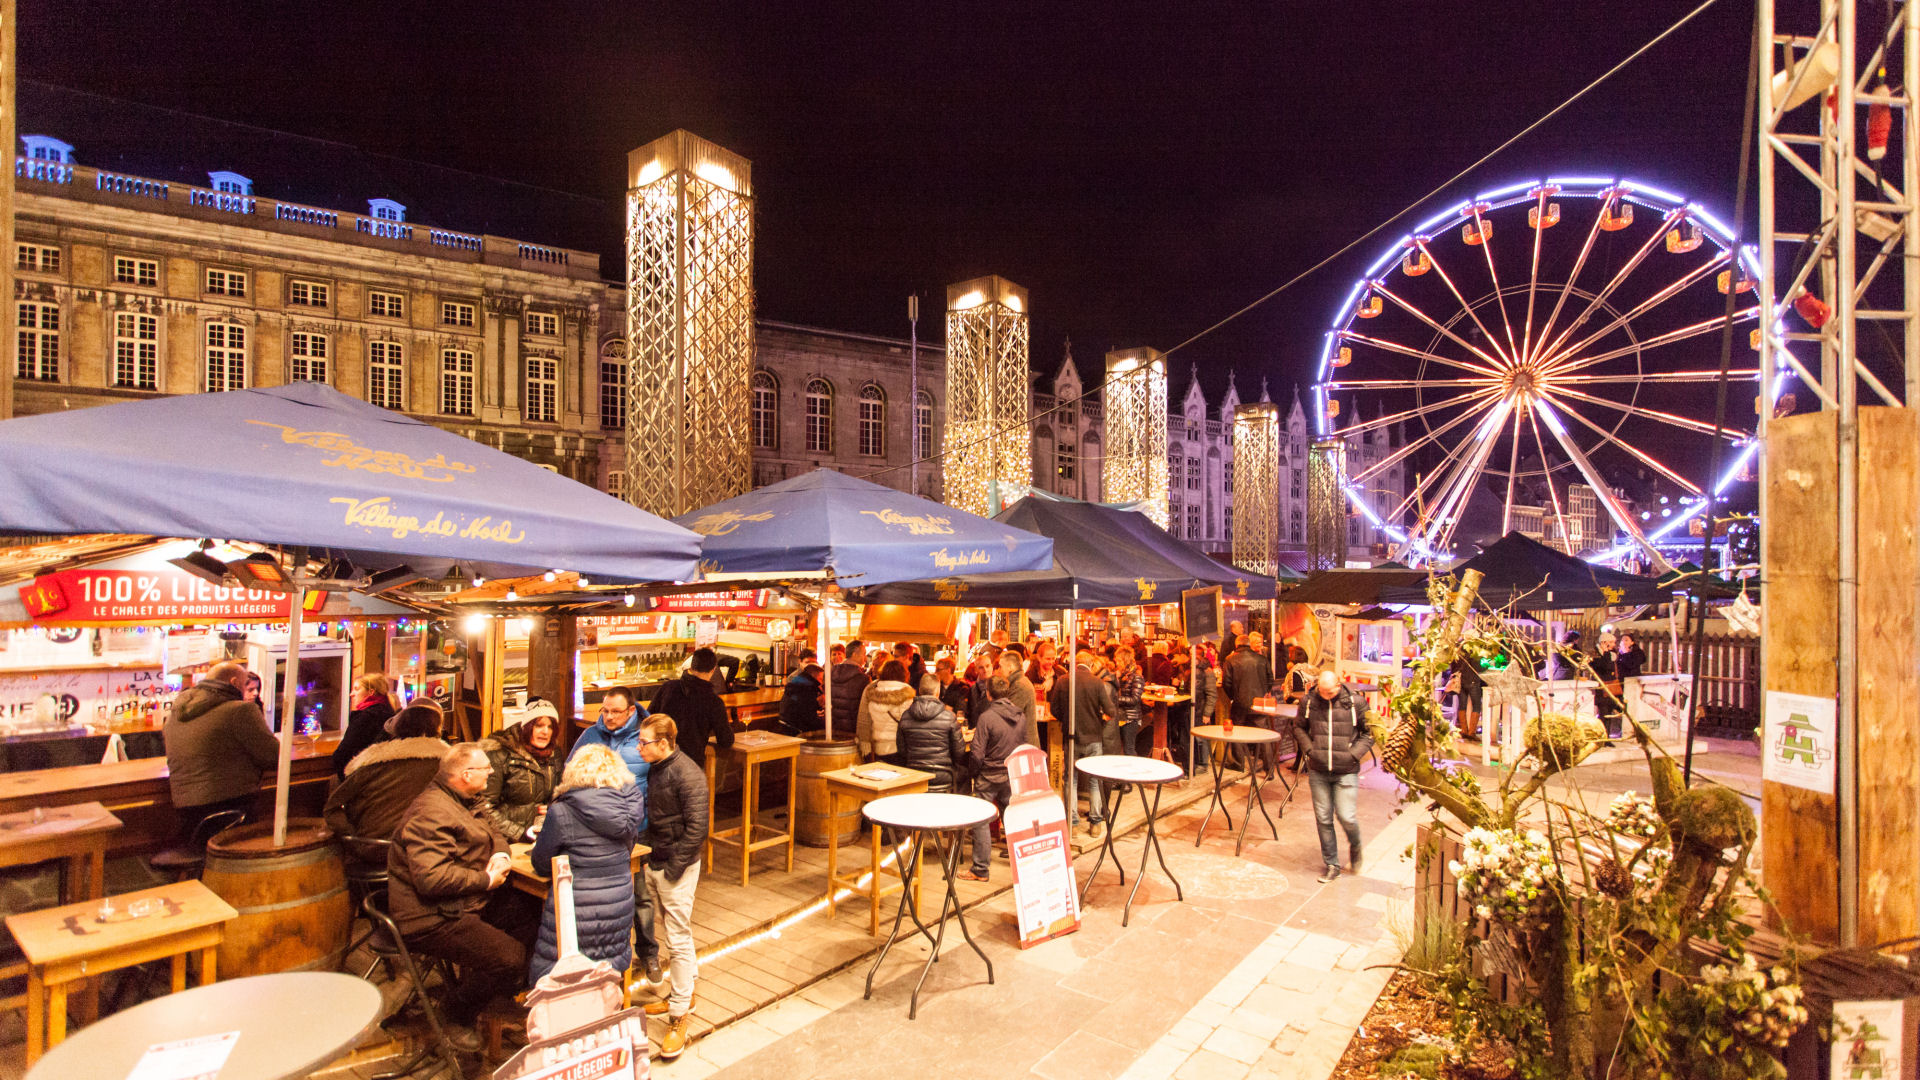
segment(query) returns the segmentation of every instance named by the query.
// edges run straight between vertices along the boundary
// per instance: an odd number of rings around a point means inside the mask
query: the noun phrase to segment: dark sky
[[[1512,134],[1694,7],[1696,1],[1387,3],[833,3],[828,0],[682,3],[126,3],[122,0],[20,0],[19,60],[23,78],[344,142],[375,151],[606,199],[608,227],[598,247],[614,248],[626,150],[683,126],[751,158],[759,202],[758,285],[762,317],[904,336],[906,293],[920,290],[938,312],[946,283],[999,272],[1032,290],[1036,365],[1052,369],[1069,334],[1083,364],[1118,346],[1173,346],[1327,255]],[[1631,176],[1687,194],[1731,219],[1751,3],[1724,0],[1597,93],[1430,205],[1546,173]],[[1182,354],[1214,391],[1233,367],[1251,392],[1266,374],[1277,392],[1307,379],[1320,334],[1351,282],[1404,228],[1385,235]],[[938,318],[922,318],[923,336],[940,337]]]

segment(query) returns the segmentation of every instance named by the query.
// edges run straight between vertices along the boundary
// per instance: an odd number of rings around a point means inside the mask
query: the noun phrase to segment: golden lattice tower
[[[1279,407],[1269,401],[1237,406],[1233,419],[1233,513],[1232,558],[1235,565],[1265,577],[1278,572]]]
[[[1167,367],[1163,354],[1149,347],[1109,352],[1105,358],[1106,379],[1103,388],[1106,447],[1102,477],[1104,499],[1109,502],[1138,502],[1140,510],[1162,528],[1168,528],[1168,398]]]
[[[628,154],[628,219],[626,499],[638,507],[668,518],[744,493],[750,486],[750,384],[754,351],[753,209],[749,161],[689,132],[680,129]]]
[[[943,460],[946,503],[967,512],[989,518],[1031,488],[1033,475],[1030,426],[1028,290],[997,276],[986,276],[947,287],[947,419]]]

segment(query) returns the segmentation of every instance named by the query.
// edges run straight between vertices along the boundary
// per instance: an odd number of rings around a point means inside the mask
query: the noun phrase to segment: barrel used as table
[[[242,825],[218,834],[209,842],[202,882],[239,912],[227,927],[217,960],[223,976],[235,977],[291,971],[331,971],[339,969],[349,942],[352,911],[340,849],[331,830],[318,819],[291,819],[283,846],[275,847],[271,822]]]
[[[795,819],[792,823],[798,843],[811,847],[826,848],[833,842],[850,843],[857,838],[862,824],[859,805],[848,805],[837,811],[822,774],[854,766],[859,760],[855,742],[850,739],[826,739],[810,738],[800,748],[796,768]]]

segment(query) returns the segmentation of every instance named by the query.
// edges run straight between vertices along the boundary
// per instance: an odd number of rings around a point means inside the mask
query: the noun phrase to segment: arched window
[[[805,398],[806,403],[805,436],[807,453],[832,454],[833,388],[825,379],[814,379],[807,384]]]
[[[885,394],[876,384],[869,384],[860,391],[858,425],[858,452],[865,456],[883,456],[885,451]]]
[[[934,445],[933,432],[934,399],[931,394],[921,391],[916,399],[914,420],[915,440],[913,455],[915,459],[923,459],[932,454]]]
[[[627,345],[624,339],[614,338],[603,345],[600,360],[600,427],[615,430],[624,428],[628,406],[626,386],[627,364]]]
[[[751,421],[752,445],[755,449],[777,449],[778,443],[777,405],[778,384],[770,372],[756,371],[752,377]]]

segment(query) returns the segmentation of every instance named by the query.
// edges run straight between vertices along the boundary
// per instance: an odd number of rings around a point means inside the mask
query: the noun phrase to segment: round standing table
[[[1106,782],[1104,815],[1108,823],[1101,850],[1083,888],[1082,905],[1096,875],[1108,854],[1112,853],[1121,886],[1125,884],[1124,869],[1114,845],[1114,826],[1117,822],[1116,802],[1125,798],[1115,785],[1124,784],[1136,785],[1145,817],[1147,830],[1136,880],[1123,909],[1123,928],[1129,923],[1131,905],[1146,871],[1149,848],[1158,859],[1163,872],[1175,886],[1177,900],[1184,900],[1182,888],[1165,863],[1156,830],[1157,811],[1163,786],[1167,783],[1185,778],[1184,770],[1171,762],[1123,754],[1119,755],[1097,755],[1079,759],[1075,767],[1086,775]],[[1146,791],[1149,786],[1153,789],[1153,800],[1149,806]]]
[[[1294,728],[1292,741],[1295,757],[1294,770],[1291,776],[1279,769],[1276,759],[1275,772],[1286,790],[1286,798],[1280,806],[1280,815],[1284,816],[1285,809],[1290,802],[1297,788],[1299,772],[1303,766],[1301,756],[1306,752],[1299,739],[1297,728]],[[1272,705],[1253,704],[1250,708],[1254,713],[1291,724],[1298,721],[1300,707],[1294,703],[1280,703]]]
[[[989,985],[994,982],[991,961],[972,938],[967,926],[955,884],[961,833],[998,816],[998,808],[989,801],[970,796],[941,793],[919,793],[884,797],[865,804],[864,814],[874,825],[908,832],[912,838],[912,850],[902,862],[902,895],[892,931],[869,971],[864,998],[871,999],[874,977],[900,933],[902,922],[910,910],[916,930],[927,936],[933,947],[911,996],[909,1019],[916,1018],[918,995],[933,963],[939,960],[939,950],[949,912],[958,923],[964,938],[986,965]],[[927,928],[921,918],[917,896],[921,854],[929,834],[950,834],[943,861],[945,888],[936,932]]]
[[[236,1032],[238,1037],[224,1063],[214,1074],[221,1080],[274,1080],[303,1077],[350,1050],[377,1022],[382,996],[373,984],[349,975],[319,972],[297,972],[247,977],[181,991],[142,1004],[87,1026],[48,1052],[28,1075],[30,1080],[124,1080],[152,1046]]]
[[[1250,748],[1278,741],[1279,733],[1270,729],[1237,724],[1230,730],[1220,725],[1205,725],[1191,729],[1194,737],[1206,740],[1214,746],[1210,761],[1213,785],[1209,808],[1196,837],[1196,848],[1200,844],[1216,807],[1225,815],[1228,828],[1232,829],[1231,815],[1224,802],[1225,750],[1229,747]],[[1249,753],[1245,774],[1249,787],[1249,804],[1257,805],[1277,840],[1277,826],[1265,808],[1261,784],[1253,779],[1253,760]],[[1236,856],[1241,853],[1247,826],[1252,816],[1251,806],[1244,814],[1236,842]]]

